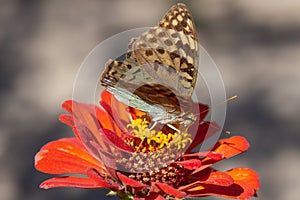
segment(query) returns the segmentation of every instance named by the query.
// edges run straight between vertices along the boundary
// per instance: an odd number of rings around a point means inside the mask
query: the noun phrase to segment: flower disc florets
[[[133,152],[129,158],[123,158],[117,161],[120,164],[124,166],[128,170],[132,172],[149,172],[154,173],[158,172],[160,168],[167,167],[169,163],[173,162],[179,157],[180,157],[183,151],[192,141],[190,134],[169,128],[168,126],[164,126],[161,130],[157,131],[153,128],[149,128],[149,122],[144,118],[137,118],[127,125],[130,132],[134,137],[128,138],[125,142],[136,150]]]

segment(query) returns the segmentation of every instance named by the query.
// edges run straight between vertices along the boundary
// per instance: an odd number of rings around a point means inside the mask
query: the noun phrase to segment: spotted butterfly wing
[[[151,75],[162,80],[168,77],[168,81],[164,81],[169,84],[169,86],[177,91],[182,96],[191,97],[197,78],[197,67],[199,63],[198,58],[199,58],[198,39],[196,29],[189,11],[184,4],[177,4],[170,9],[158,25],[152,28],[135,40],[132,45],[134,56],[139,64],[146,64],[145,68],[152,66],[151,70],[148,70]]]
[[[132,39],[125,60],[121,61],[115,61],[111,60],[107,62],[105,70],[102,75],[101,80],[101,84],[107,88],[107,90],[114,94],[118,100],[135,108],[146,112],[151,115],[153,120],[164,124],[179,121],[184,121],[183,117],[191,112],[192,104],[190,99],[194,89],[197,77],[197,70],[199,53],[198,44],[198,39],[195,27],[190,14],[187,8],[184,4],[176,4],[167,12],[165,16],[158,25],[151,28],[139,37]]]

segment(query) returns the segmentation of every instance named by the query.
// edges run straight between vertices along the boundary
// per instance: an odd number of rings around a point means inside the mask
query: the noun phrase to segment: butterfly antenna
[[[204,110],[197,114],[194,115],[196,116],[201,115],[201,114],[206,112],[210,110],[211,108],[215,108],[219,107],[219,106],[224,104],[225,103],[235,99],[239,96],[235,95],[227,99],[222,102],[216,104],[205,110]]]

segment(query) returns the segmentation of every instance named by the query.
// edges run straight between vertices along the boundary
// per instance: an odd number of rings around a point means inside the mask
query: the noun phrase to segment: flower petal
[[[211,172],[208,178],[204,181],[200,181],[200,182],[208,184],[211,184],[223,186],[228,186],[232,185],[234,181],[233,178],[229,175],[223,172]]]
[[[88,149],[90,151],[100,160],[101,156],[98,155],[99,153],[97,149],[92,145],[94,144],[103,149],[103,152],[111,152],[111,149],[106,138],[103,138],[103,134],[100,131],[101,127],[107,128],[113,132],[114,134],[119,133],[121,136],[121,132],[120,130],[111,118],[109,114],[96,107],[91,108],[90,105],[81,103],[73,102],[73,115],[75,119],[75,131],[84,144]]]
[[[141,118],[146,115],[146,113],[133,108],[117,100],[114,95],[113,95],[106,90],[101,94],[101,99],[100,104],[111,117],[114,121],[118,128],[124,132],[128,131],[127,130],[126,125],[130,123],[132,119]],[[116,132],[118,136],[122,136],[124,134],[119,135],[119,134],[116,129]],[[105,127],[103,128],[110,129],[106,127]]]
[[[212,150],[211,150],[213,154],[210,154],[213,156],[207,156],[203,159],[202,160],[202,166],[194,171],[193,173],[196,173],[214,164],[221,160],[215,158],[213,155],[218,155],[216,158],[220,155],[222,155],[222,160],[225,159],[232,157],[245,151],[249,148],[249,144],[245,138],[240,136],[232,136],[234,137],[219,140]]]
[[[71,114],[73,113],[73,108],[72,110],[73,105],[73,101],[72,100],[68,100],[66,101],[62,104],[62,108],[64,109]]]
[[[92,132],[95,137],[97,137],[98,133],[98,131],[100,128],[100,124],[98,120],[95,115],[98,109],[97,107],[86,104],[80,103],[73,101],[73,105],[72,110],[73,108],[73,114],[74,118],[75,126],[77,126],[77,124],[83,124]]]
[[[186,193],[177,189],[176,189],[172,187],[167,184],[158,182],[154,182],[153,184],[155,185],[167,194],[169,194],[173,196],[178,198],[182,198],[186,196]]]
[[[81,139],[81,140],[85,146],[88,150],[89,153],[98,160],[106,165],[110,166],[111,167],[115,167],[115,161],[113,151],[113,147],[114,147],[109,140],[108,140],[100,129],[96,135],[93,134],[90,130],[90,129],[81,124],[78,123],[77,128],[76,126],[77,133]]]
[[[212,151],[222,154],[224,157],[225,158],[229,158],[239,154],[247,150],[248,149],[250,145],[249,144],[245,138],[240,136],[234,136],[226,139],[222,139],[218,141],[217,146],[216,144]]]
[[[179,189],[185,191],[189,197],[198,197],[210,195],[216,196],[220,196],[228,198],[247,199],[251,198],[259,188],[259,182],[258,175],[253,170],[246,168],[235,168],[226,172],[217,172],[212,169],[208,168],[194,175],[190,179],[197,177],[201,179],[198,181],[196,181],[188,185],[180,187]],[[205,177],[205,173],[209,173],[206,179],[202,179]]]
[[[150,192],[150,194],[144,198],[142,197],[135,197],[132,199],[137,200],[165,200],[165,198],[159,194],[158,193]]]
[[[229,187],[216,187],[212,185],[208,185],[204,186],[204,190],[200,191],[203,193],[207,192],[206,193],[210,195],[221,196],[227,198],[245,199],[249,199],[257,194],[256,193],[256,192],[259,188],[259,180],[258,176],[256,172],[250,169],[246,168],[235,168],[225,172],[233,178],[234,183],[230,185],[227,186]],[[201,194],[196,195],[196,193],[190,196],[201,196]]]
[[[126,176],[119,172],[117,172],[117,174],[119,178],[123,183],[132,187],[140,188],[141,187],[148,187],[148,185],[141,183],[137,181]]]
[[[257,173],[253,170],[248,168],[235,168],[225,172],[227,173],[236,181],[244,181],[251,186],[254,190],[258,190],[260,187],[259,177]]]
[[[207,151],[202,151],[204,152],[199,152],[187,154],[183,155],[183,158],[187,159],[198,158],[202,158],[207,157],[214,160],[218,161],[223,159],[223,155],[219,153]]]
[[[111,93],[106,90],[104,90],[101,95],[101,99],[100,104],[111,117],[116,123],[120,129],[124,131],[126,130],[126,126],[124,126],[124,124],[126,125],[131,122],[130,121],[129,115],[128,111],[127,111],[129,107],[116,99]]]
[[[242,194],[244,189],[240,186],[235,184],[234,179],[228,174],[224,172],[217,172],[210,168],[208,168],[203,171],[202,171],[190,178],[190,180],[197,178],[198,178],[198,180],[187,185],[180,187],[179,189],[186,192],[188,197],[195,197],[208,196],[212,195],[213,196],[231,197],[236,197]]]
[[[224,172],[220,172],[213,170],[215,169],[208,168],[200,172],[189,177],[190,184],[183,186],[179,188],[180,190],[189,191],[193,191],[201,189],[205,189],[203,185],[209,185],[207,184],[222,186],[229,186],[233,184],[234,183],[234,179],[228,174]]]
[[[193,140],[193,141],[189,147],[186,151],[186,153],[187,153],[191,152],[194,148],[200,144],[206,139],[212,136],[219,131],[220,131],[220,128],[217,123],[213,122],[204,122],[199,125],[194,125],[198,122],[196,122],[189,128],[189,132],[191,133],[195,133],[196,131],[196,135]]]
[[[130,152],[134,152],[134,149],[130,146],[127,144],[121,139],[113,132],[107,129],[103,129],[101,130],[108,139],[110,141],[117,147],[125,151]]]
[[[226,186],[222,186],[211,184],[202,184],[194,188],[192,188],[187,191],[186,192],[188,196],[188,197],[192,197],[211,196],[219,196],[229,198],[237,198],[243,193],[243,189],[240,185],[234,184],[231,185],[227,187]]]
[[[100,188],[103,186],[99,186],[93,179],[81,177],[67,176],[63,176],[65,177],[57,177],[49,179],[40,184],[40,188],[47,189],[59,187],[71,187],[88,188]]]
[[[101,175],[102,174],[100,174],[94,169],[90,169],[87,171],[87,175],[96,182],[98,186],[104,187],[116,190],[120,188],[121,186],[121,185],[116,183],[112,184],[108,183]]]
[[[75,101],[72,101],[68,100],[70,101],[65,101],[62,106],[62,107],[68,111],[71,115],[62,115],[61,114],[60,119],[62,122],[72,126],[77,137],[81,139],[79,134],[78,136],[77,133],[77,126],[82,124],[90,130],[97,139],[98,137],[98,131],[100,128],[100,124],[97,118],[96,117],[96,111],[100,109],[95,106],[89,104],[79,103]]]
[[[159,194],[155,193],[149,193],[151,194],[144,199],[147,200],[165,200],[165,198]]]
[[[174,162],[182,166],[187,169],[192,170],[200,167],[201,165],[201,161],[198,159],[189,159],[187,160]]]
[[[45,173],[56,174],[72,173],[85,174],[88,168],[94,168],[101,173],[105,175],[105,167],[101,163],[91,156],[81,144],[77,138],[66,138],[55,141],[51,142],[43,146],[40,151],[36,154],[35,159],[35,165],[36,169]]]
[[[198,112],[199,112],[199,121],[202,122],[207,115],[210,109],[209,109],[208,105],[203,104],[199,103],[194,103],[194,108],[197,108],[198,106],[198,110],[195,111]],[[193,112],[196,114],[198,113]]]
[[[100,109],[97,109],[96,114],[98,120],[101,124],[101,127],[106,129],[110,130],[120,137],[123,135],[123,130],[122,132],[120,128],[121,126],[116,123],[116,120],[118,120],[118,115],[112,116],[107,112]],[[125,128],[122,129],[125,130]]]
[[[74,123],[73,118],[71,115],[65,114],[61,114],[59,117],[59,119],[61,122],[66,124],[72,127],[74,127]]]

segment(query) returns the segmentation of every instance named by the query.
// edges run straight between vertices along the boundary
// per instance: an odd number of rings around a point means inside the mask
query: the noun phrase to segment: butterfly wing
[[[114,61],[110,60],[107,64],[101,78],[101,84],[116,96],[117,99],[137,109],[147,112],[155,118],[162,120],[170,113],[177,116],[181,114],[182,110],[182,102],[186,103],[188,108],[190,104],[190,98],[193,92],[197,76],[198,59],[199,52],[198,49],[198,42],[196,30],[187,7],[183,4],[175,4],[167,13],[164,18],[160,21],[159,25],[152,28],[137,38],[132,39],[126,57],[125,61]]]
[[[158,25],[150,29],[132,42],[132,48],[134,56],[139,64],[144,65],[145,70],[153,77],[176,91],[181,97],[190,97],[193,92],[197,78],[197,69],[199,62],[199,52],[197,32],[190,13],[184,4],[177,4],[170,9]]]

